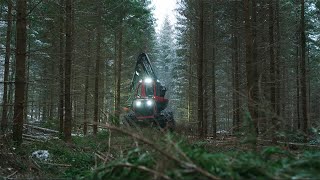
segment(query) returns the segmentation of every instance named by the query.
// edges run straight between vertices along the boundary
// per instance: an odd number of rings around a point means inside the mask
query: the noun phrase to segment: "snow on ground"
[[[48,151],[49,150],[36,150],[38,151],[34,151],[32,154],[32,157],[35,158],[36,158],[42,161],[48,161],[50,159],[50,155]]]

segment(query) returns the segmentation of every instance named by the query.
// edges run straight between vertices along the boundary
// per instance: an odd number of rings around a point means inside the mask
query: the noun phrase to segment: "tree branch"
[[[130,163],[126,162],[128,163],[117,164],[116,166],[120,166],[125,167],[135,168],[140,170],[145,171],[149,173],[153,174],[167,180],[171,180],[172,179],[168,176],[164,174],[159,172],[152,169],[150,169],[144,166],[138,165],[134,165]]]
[[[156,146],[154,143],[147,139],[139,135],[113,126],[108,124],[104,125],[101,125],[100,123],[100,127],[104,127],[108,129],[117,131],[124,134],[132,137],[136,139],[141,141],[150,146],[164,156],[171,160],[176,162],[183,167],[185,167],[193,169],[197,172],[203,175],[212,180],[220,180],[220,178],[213,175],[212,174],[191,162],[187,162],[180,160],[172,155]]]

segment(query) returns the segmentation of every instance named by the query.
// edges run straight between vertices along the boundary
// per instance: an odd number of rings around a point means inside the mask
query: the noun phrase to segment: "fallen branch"
[[[15,175],[18,171],[16,171],[6,177],[5,179],[8,179]]]
[[[168,180],[172,179],[170,177],[162,173],[146,167],[145,166],[137,165],[139,166],[135,165],[134,165],[130,163],[125,163],[121,164],[117,164],[116,166],[120,166],[125,167],[135,168],[149,173],[153,174],[157,176],[159,176],[164,179]]]
[[[68,164],[61,164],[53,163],[41,162],[41,164],[50,165],[55,166],[68,167],[72,167],[72,165]]]
[[[95,152],[95,156],[102,160],[103,161],[104,161],[108,158],[107,157],[97,152],[96,154]]]
[[[35,139],[46,139],[46,137],[44,136],[40,136],[42,135],[38,136],[35,136],[27,134],[23,134],[23,138],[24,137]]]
[[[38,130],[43,132],[52,133],[59,133],[59,131],[54,130],[40,127],[32,125],[26,124],[23,125],[26,126],[30,128]]]
[[[44,143],[45,141],[38,139],[31,138],[27,137],[23,137],[24,140],[35,142],[39,142]]]
[[[185,167],[193,169],[199,173],[213,180],[219,180],[220,178],[213,175],[207,171],[206,171],[200,167],[191,162],[186,162],[179,159],[173,156],[167,152],[163,150],[158,147],[152,142],[145,138],[140,136],[140,135],[130,132],[124,130],[117,127],[112,126],[108,124],[104,125],[100,125],[100,127],[104,127],[111,130],[114,130],[132,137],[137,139],[152,147],[154,149],[160,153],[164,156],[176,162],[182,166],[183,167]]]
[[[34,164],[36,169],[39,171],[41,167],[40,167],[36,161],[32,158],[29,158],[33,164]]]
[[[301,143],[287,142],[277,141],[278,144],[287,145],[300,146],[307,147],[320,148],[320,145],[313,145],[306,143]],[[266,140],[258,139],[258,143],[259,141],[262,142],[267,142],[272,143],[272,140]]]

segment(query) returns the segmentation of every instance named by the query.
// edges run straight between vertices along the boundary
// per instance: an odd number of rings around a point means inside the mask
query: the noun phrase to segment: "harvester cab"
[[[124,116],[124,123],[131,125],[136,124],[147,124],[158,125],[162,128],[167,128],[173,131],[174,125],[173,112],[166,110],[169,100],[165,98],[166,91],[167,91],[166,87],[162,85],[160,81],[157,77],[154,71],[148,56],[144,52],[138,56],[138,57],[135,69],[130,88],[132,95],[130,99],[130,113]]]

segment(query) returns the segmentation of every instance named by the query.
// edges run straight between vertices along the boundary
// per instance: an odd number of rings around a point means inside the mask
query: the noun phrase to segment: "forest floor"
[[[307,146],[297,143],[272,145],[270,141],[259,140],[255,149],[241,138],[227,135],[220,135],[215,139],[209,138],[200,140],[194,136],[188,136],[175,133],[169,133],[149,128],[125,130],[115,127],[105,127],[95,136],[88,136],[74,135],[70,144],[52,136],[47,136],[36,139],[31,136],[24,136],[25,139],[20,147],[16,147],[12,142],[9,136],[0,136],[0,179],[25,179],[29,178],[36,179],[140,179],[256,179],[320,179],[320,146]]]

